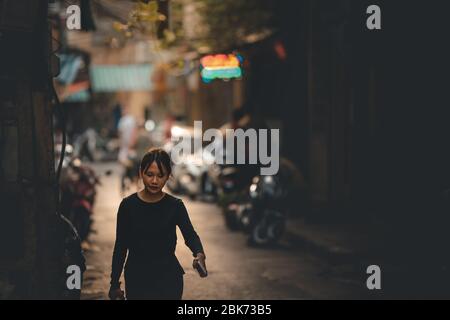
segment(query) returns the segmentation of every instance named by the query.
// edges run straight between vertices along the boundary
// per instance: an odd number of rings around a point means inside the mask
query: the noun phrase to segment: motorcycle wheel
[[[260,222],[255,226],[251,229],[248,241],[248,244],[252,246],[264,246],[269,244],[273,241],[272,240],[268,233],[268,229],[265,224],[266,223]]]
[[[236,213],[232,210],[224,210],[224,212],[225,224],[229,231],[238,231],[239,229],[239,225],[236,217]]]
[[[285,221],[281,219],[277,219],[271,223],[270,224],[267,229],[268,236],[271,238],[271,243],[276,243],[280,239],[284,232],[285,228]]]

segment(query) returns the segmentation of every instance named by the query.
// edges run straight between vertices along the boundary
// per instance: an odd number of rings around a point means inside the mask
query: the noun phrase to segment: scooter
[[[76,229],[82,241],[88,240],[87,239],[91,229],[93,208],[96,195],[96,188],[100,183],[99,179],[91,168],[83,164],[80,159],[74,158],[69,162],[68,166],[64,169],[61,186],[62,193],[62,202],[63,214],[69,219]]]
[[[279,176],[255,176],[249,188],[246,199],[229,204],[228,209],[228,214],[232,216],[239,229],[248,234],[248,244],[255,246],[264,246],[274,244],[280,239],[284,232],[288,209],[286,203],[287,191]]]
[[[81,296],[81,288],[69,289],[67,285],[67,278],[68,276],[67,271],[69,267],[78,266],[81,273],[80,276],[82,286],[83,275],[86,270],[86,262],[81,245],[81,240],[76,229],[68,219],[62,215],[58,214],[57,219],[60,235],[64,242],[64,252],[61,258],[61,262],[63,266],[63,271],[61,274],[60,298],[63,300],[80,300]]]
[[[244,168],[237,166],[223,166],[217,178],[218,202],[223,209],[223,213],[226,227],[231,231],[236,231],[241,229],[240,222],[236,213],[243,210],[243,204],[247,203],[249,185],[251,184],[251,180],[249,177],[249,172],[246,172]]]
[[[122,163],[123,169],[120,184],[121,188],[120,190],[122,197],[126,196],[134,186],[138,189],[139,179],[139,170],[140,160],[135,153],[130,153],[130,154],[126,163]]]

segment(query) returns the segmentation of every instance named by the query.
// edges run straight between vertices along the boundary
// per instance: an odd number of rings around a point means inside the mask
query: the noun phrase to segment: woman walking
[[[116,236],[112,262],[111,283],[109,294],[110,299],[125,299],[125,294],[127,299],[157,299],[178,300],[182,298],[183,288],[183,277],[184,271],[175,255],[176,238],[176,225],[180,228],[186,244],[194,255],[193,267],[197,269],[202,277],[207,277],[204,250],[200,239],[193,227],[184,204],[181,200],[162,191],[171,173],[171,158],[163,149],[155,148],[146,153],[142,159],[139,169],[144,188],[140,191],[129,196],[122,200],[118,210]],[[121,289],[119,280],[125,263],[125,293]]]

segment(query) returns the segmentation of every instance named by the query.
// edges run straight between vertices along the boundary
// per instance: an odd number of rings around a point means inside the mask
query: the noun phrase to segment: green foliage
[[[118,34],[124,42],[128,38],[132,38],[138,34],[146,36],[158,43],[158,47],[166,48],[171,46],[178,45],[183,38],[183,8],[184,0],[170,0],[170,13],[171,29],[164,31],[164,38],[160,39],[157,38],[157,31],[159,24],[169,18],[160,12],[158,1],[154,0],[136,0],[135,8],[130,12],[129,12],[127,21],[125,24],[117,21],[113,23],[113,28]]]
[[[166,30],[164,39],[158,41],[160,46],[164,47],[177,46],[183,44],[197,48],[205,46],[215,51],[226,50],[250,41],[254,41],[276,30],[275,13],[279,4],[274,0],[170,0],[170,30]],[[136,1],[136,7],[130,14],[127,24],[115,23],[112,27],[126,38],[131,38],[137,33],[145,34],[156,40],[156,30],[159,23],[168,17],[159,14],[157,0],[145,1]],[[195,3],[197,12],[201,18],[202,32],[196,35],[196,39],[186,39],[184,29],[184,6]]]
[[[276,4],[274,0],[196,0],[199,5],[199,9],[204,22],[208,29],[208,33],[206,41],[209,46],[216,50],[225,49],[241,44],[247,41],[249,36],[255,36],[272,31],[276,28],[273,13],[276,8]]]
[[[127,24],[123,24],[119,22],[114,22],[113,27],[116,31],[124,33],[126,37],[131,37],[137,31],[138,31],[144,34],[149,34],[156,38],[156,31],[158,23],[168,18],[158,12],[158,4],[156,0],[152,0],[147,3],[140,1],[136,4],[135,9],[130,12],[129,17]]]

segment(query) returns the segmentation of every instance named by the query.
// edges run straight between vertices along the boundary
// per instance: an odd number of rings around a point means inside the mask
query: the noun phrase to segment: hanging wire
[[[57,214],[62,214],[62,207],[60,191],[60,182],[63,162],[64,160],[67,141],[66,136],[66,113],[65,108],[63,108],[61,104],[53,83],[53,78],[50,78],[49,85],[50,90],[55,103],[56,111],[59,113],[61,122],[62,140],[61,152],[59,161],[56,173],[56,180],[55,184],[57,201]]]

